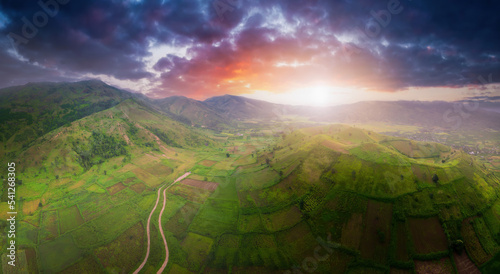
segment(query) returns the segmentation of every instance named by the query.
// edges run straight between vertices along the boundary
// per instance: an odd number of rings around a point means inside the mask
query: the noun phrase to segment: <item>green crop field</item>
[[[71,207],[70,207],[60,210],[58,210],[58,216],[60,227],[61,234],[63,234],[67,232],[76,228],[84,223],[84,221],[80,214],[80,212],[77,206],[76,205]]]
[[[40,268],[44,271],[49,272],[55,272],[60,271],[69,266],[78,260],[83,254],[82,250],[77,247],[73,241],[71,235],[66,234],[62,236],[57,238],[53,241],[48,242],[40,245],[38,249],[41,264]]]

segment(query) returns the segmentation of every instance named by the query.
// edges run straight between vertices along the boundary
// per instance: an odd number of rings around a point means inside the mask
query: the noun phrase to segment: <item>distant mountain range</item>
[[[281,119],[287,116],[301,116],[315,122],[344,123],[384,123],[419,126],[429,128],[475,130],[488,128],[500,130],[500,103],[489,102],[476,105],[469,102],[453,102],[435,101],[431,102],[413,101],[372,101],[329,107],[293,106],[273,103],[231,95],[219,96],[200,101],[181,96],[174,96],[162,99],[151,99],[141,94],[135,94],[118,89],[96,80],[71,83],[32,83],[21,86],[0,89],[0,109],[2,116],[1,136],[5,142],[18,130],[24,129],[26,137],[39,135],[90,114],[113,106],[125,100],[132,98],[146,106],[156,110],[168,117],[188,125],[218,129],[234,126],[237,121],[252,119],[257,120],[266,120]],[[38,121],[33,125],[29,122],[36,116]],[[30,131],[24,128],[29,125]]]

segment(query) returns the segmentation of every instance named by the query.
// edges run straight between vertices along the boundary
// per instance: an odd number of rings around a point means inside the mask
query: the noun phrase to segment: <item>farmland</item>
[[[51,164],[56,158],[42,160],[42,169],[33,163],[25,166],[20,191],[24,195],[19,236],[30,268],[45,272],[76,272],[113,273],[134,271],[144,259],[147,245],[146,222],[156,200],[158,188],[172,184],[166,191],[166,205],[160,221],[169,246],[169,259],[165,273],[258,271],[263,273],[289,270],[297,266],[304,272],[311,270],[326,273],[333,269],[339,273],[427,273],[432,269],[441,273],[495,268],[493,261],[499,250],[500,205],[495,187],[500,183],[497,177],[478,164],[478,160],[466,153],[454,152],[442,145],[386,136],[370,131],[343,125],[319,125],[291,130],[285,125],[250,130],[243,128],[218,132],[207,129],[192,129],[189,134],[204,141],[198,146],[175,142],[170,126],[184,131],[182,126],[138,107],[132,102],[125,102],[107,111],[76,121],[65,134],[51,133],[54,139],[39,142],[40,150],[65,152],[67,164]],[[91,147],[96,123],[109,128],[108,134],[122,139],[125,133],[129,141],[123,140],[124,153],[106,158],[107,152],[101,151],[80,165],[74,158],[82,157],[67,144],[79,145],[81,150]],[[161,267],[166,255],[158,222],[151,221],[151,253],[141,273],[153,272]],[[457,253],[451,243],[463,242],[463,253]],[[173,184],[172,180],[187,172],[191,172],[187,178]],[[30,157],[37,152],[27,149],[24,157]],[[159,209],[152,214],[152,220],[159,220]]]

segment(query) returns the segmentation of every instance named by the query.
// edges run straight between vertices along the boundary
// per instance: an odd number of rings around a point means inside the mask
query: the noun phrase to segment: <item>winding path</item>
[[[162,215],[164,211],[166,203],[166,190],[170,187],[177,182],[182,180],[192,173],[188,172],[178,178],[172,183],[164,188],[163,193],[163,206],[161,211],[159,215],[158,223],[166,252],[166,256],[164,262],[162,266],[157,273],[162,273],[165,268],[168,264],[169,252],[165,236],[162,228],[161,221]],[[144,260],[141,264],[133,273],[136,274],[144,267],[148,259],[150,252],[151,241],[150,232],[150,224],[152,216],[158,204],[160,197],[160,193],[163,186],[158,189],[157,199],[155,205],[152,210],[149,216],[147,223],[147,234],[148,242],[146,256]]]

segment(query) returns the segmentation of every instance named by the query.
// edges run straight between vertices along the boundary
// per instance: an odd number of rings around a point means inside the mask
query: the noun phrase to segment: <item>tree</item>
[[[265,158],[267,159],[265,160],[267,165],[270,165],[270,159],[269,158]]]
[[[281,169],[279,172],[279,176],[282,177],[283,175],[283,171]]]
[[[226,153],[226,157],[229,158],[230,156],[230,154],[228,153]]]
[[[453,250],[454,251],[459,254],[463,254],[462,253],[464,249],[464,242],[462,240],[458,239],[451,242],[450,246]]]
[[[435,183],[437,183],[439,180],[438,176],[436,175],[438,174],[434,174],[432,178],[432,181]]]
[[[305,208],[305,203],[303,199],[299,201],[299,206],[300,210],[304,210]]]

